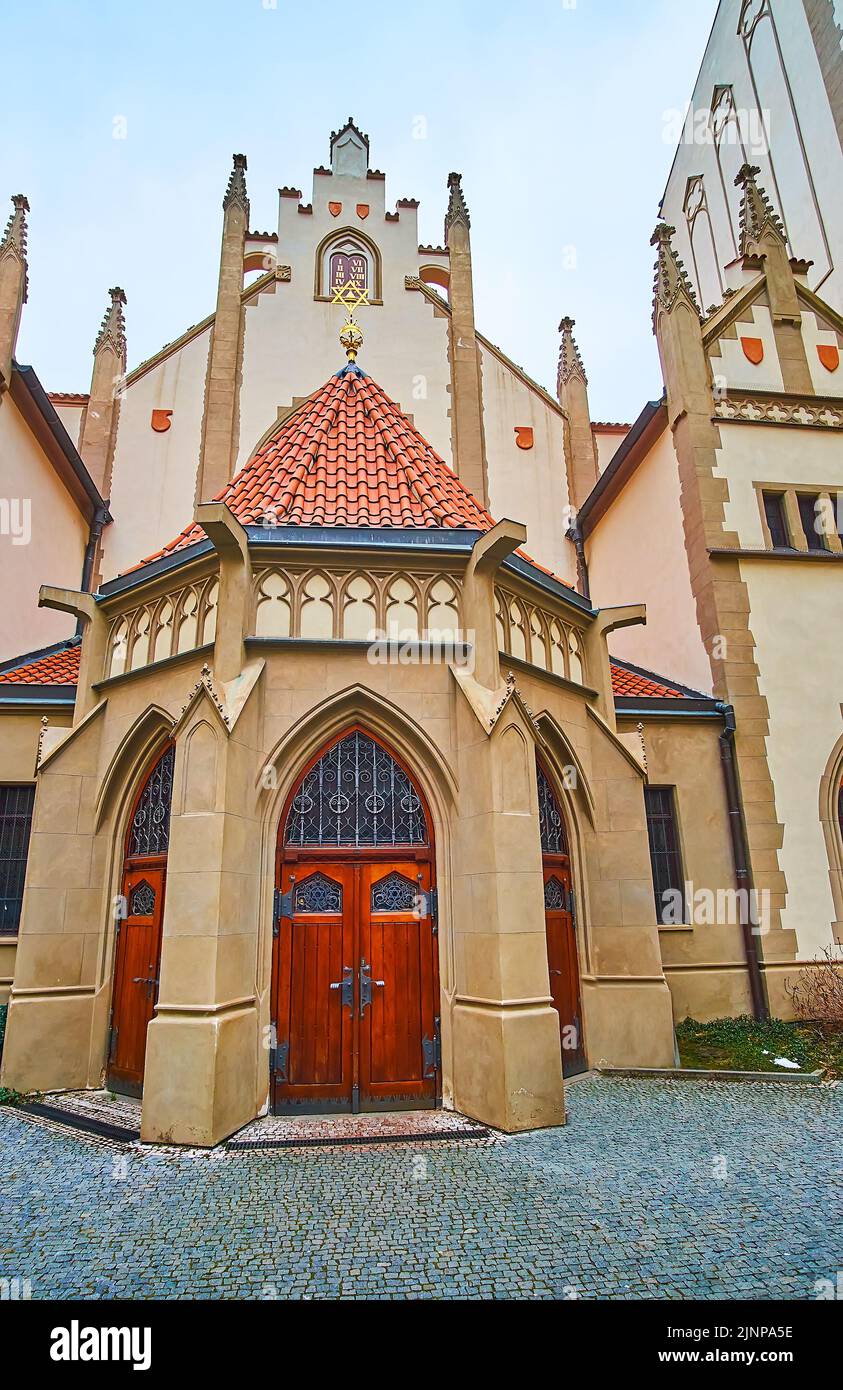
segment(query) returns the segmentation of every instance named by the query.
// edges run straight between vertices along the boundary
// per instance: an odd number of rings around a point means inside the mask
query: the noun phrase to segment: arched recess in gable
[[[369,303],[382,303],[382,263],[380,251],[375,242],[361,228],[345,226],[332,230],[319,244],[316,250],[314,272],[314,296],[319,299],[330,298],[330,261],[332,254],[339,250],[356,249],[365,256],[368,268],[368,282],[367,289]]]

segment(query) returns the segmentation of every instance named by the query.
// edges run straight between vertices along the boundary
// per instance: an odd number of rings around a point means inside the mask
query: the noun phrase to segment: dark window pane
[[[824,521],[822,510],[818,506],[819,496],[815,494],[799,494],[797,500],[804,533],[809,549],[814,550],[821,550],[826,549],[822,532]]]
[[[355,730],[326,751],[304,778],[292,802],[285,830],[285,843],[289,845],[425,845],[429,842],[425,816],[420,798],[408,775],[382,747],[364,733]]]
[[[675,813],[673,788],[646,787],[644,791],[657,919],[661,924],[674,924],[685,921],[684,883]]]
[[[16,935],[19,927],[35,790],[33,786],[0,786],[0,936]]]
[[[564,821],[556,796],[541,765],[536,763],[540,822],[541,847],[544,854],[569,854]]]
[[[776,548],[791,548],[785,516],[783,495],[764,492],[763,497],[765,516],[772,546]]]
[[[171,745],[161,757],[150,774],[135,811],[129,837],[128,853],[130,857],[164,855],[168,852],[170,813],[173,779],[175,748]]]

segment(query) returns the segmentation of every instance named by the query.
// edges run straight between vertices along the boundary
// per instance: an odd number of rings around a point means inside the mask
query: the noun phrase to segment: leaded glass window
[[[155,905],[155,891],[146,880],[141,880],[132,890],[129,896],[129,916],[153,916]]]
[[[319,873],[315,873],[296,885],[294,893],[294,913],[299,914],[339,914],[342,910],[342,885]]]
[[[371,911],[376,912],[389,912],[410,911],[416,908],[418,900],[418,885],[395,870],[371,886]]]
[[[537,763],[537,777],[540,823],[541,845],[543,854],[561,854],[565,855],[569,853],[564,823],[557,800],[541,765]]]
[[[134,814],[130,831],[128,853],[130,857],[161,855],[167,854],[169,840],[169,828],[175,752],[174,746],[169,746],[150,773]]]
[[[567,909],[565,888],[559,877],[553,876],[546,881],[544,886],[545,908],[550,911]]]
[[[285,843],[289,845],[341,845],[364,846],[420,845],[429,843],[426,819],[419,795],[409,777],[385,749],[363,732],[355,730],[330,747],[307,774],[293,800],[285,831]]]
[[[17,934],[21,912],[35,790],[33,786],[21,785],[0,786],[0,936]]]

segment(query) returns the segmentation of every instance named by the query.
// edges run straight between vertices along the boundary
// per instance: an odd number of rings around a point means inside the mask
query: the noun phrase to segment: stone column
[[[243,333],[242,297],[245,247],[250,207],[246,189],[245,175],[247,164],[245,155],[234,154],[233,167],[223,204],[224,214],[217,301],[209,351],[200,461],[196,490],[196,503],[212,500],[232,477],[237,449],[239,397]]]
[[[460,1110],[509,1132],[564,1123],[564,1106],[559,1025],[549,991],[535,757],[536,729],[511,684],[500,679],[494,618],[494,574],[502,558],[523,541],[523,528],[506,521],[478,542],[468,568],[463,592],[466,627],[474,633],[475,674],[454,671],[459,688],[456,727],[460,803],[454,830],[454,911],[456,995],[453,1019],[455,1104]]]
[[[565,459],[570,503],[576,508],[580,507],[593,488],[599,476],[596,450],[592,433],[587,388],[587,379],[580,354],[572,333],[574,320],[565,316],[560,322],[559,329],[561,336],[557,381],[557,397],[566,415],[565,442]]]
[[[126,337],[123,310],[127,298],[121,288],[115,287],[109,291],[111,302],[102,322],[94,347],[94,361],[89,398],[81,425],[79,450],[88,471],[101,496],[110,497],[113,461],[119,417],[120,400],[126,367]]]
[[[737,559],[709,554],[711,548],[737,546],[738,536],[725,528],[725,504],[729,497],[728,479],[716,475],[719,434],[713,419],[714,412],[709,365],[703,345],[700,316],[690,285],[670,242],[673,229],[661,223],[652,239],[658,250],[655,292],[654,325],[666,388],[668,413],[679,470],[680,494],[690,578],[701,636],[710,658],[714,696],[734,706],[737,723],[735,745],[740,779],[750,793],[744,798],[753,887],[770,892],[772,925],[778,928],[787,885],[777,859],[785,831],[777,819],[774,787],[767,757],[766,740],[769,730],[767,702],[760,689],[750,622],[749,599]],[[764,939],[768,952],[781,936],[770,933]]]
[[[251,570],[245,531],[222,503],[198,505],[195,516],[215,546],[221,564],[213,675],[206,665],[175,726],[176,755],[158,1005],[148,1033],[141,1135],[150,1141],[213,1145],[254,1117],[267,1053],[260,1048],[256,979],[258,935],[261,827],[257,815],[255,790],[261,743],[257,702],[253,694],[263,663],[245,667],[243,639],[249,617]]]
[[[452,172],[449,176],[449,205],[445,221],[445,241],[449,250],[450,352],[451,378],[451,414],[454,468],[461,481],[486,508],[489,504],[488,476],[485,448],[480,352],[475,327],[469,214],[461,188],[461,175]]]

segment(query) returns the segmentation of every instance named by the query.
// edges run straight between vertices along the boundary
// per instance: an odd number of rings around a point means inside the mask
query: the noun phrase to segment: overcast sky
[[[247,153],[252,228],[276,229],[278,185],[298,186],[309,200],[313,166],[328,162],[328,135],[351,113],[371,139],[370,163],[387,174],[387,206],[401,197],[418,197],[421,242],[441,242],[448,170],[460,169],[470,210],[478,327],[539,381],[554,389],[558,319],[571,313],[588,374],[593,418],[631,420],[661,386],[650,320],[653,255],[649,242],[674,150],[666,139],[664,113],[689,101],[717,0],[425,0],[424,4],[270,0],[50,0],[15,5],[6,0],[2,13],[4,137],[0,149],[0,226],[15,192],[30,197],[30,290],[17,351],[50,390],[87,390],[94,340],[112,284],[126,288],[130,368],[214,309],[223,195],[233,150]],[[320,384],[302,381],[302,395]]]

